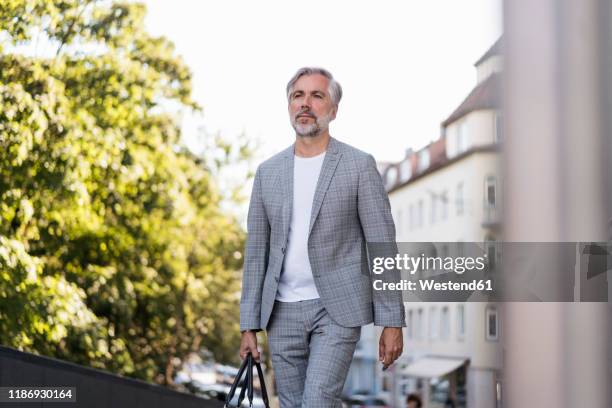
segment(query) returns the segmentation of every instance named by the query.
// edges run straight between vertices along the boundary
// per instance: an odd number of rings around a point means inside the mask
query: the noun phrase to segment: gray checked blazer
[[[376,326],[405,327],[405,315],[401,292],[372,290],[372,277],[368,271],[366,242],[384,242],[395,243],[395,230],[388,197],[372,156],[331,137],[316,187],[312,209],[308,242],[308,252],[315,284],[326,311],[337,324],[347,327],[361,326],[373,322]],[[262,163],[257,169],[249,207],[247,223],[248,234],[246,247],[240,307],[240,330],[261,330],[266,328],[273,308],[287,244],[293,201],[294,144]],[[399,271],[387,271],[380,275],[386,281],[400,281]]]

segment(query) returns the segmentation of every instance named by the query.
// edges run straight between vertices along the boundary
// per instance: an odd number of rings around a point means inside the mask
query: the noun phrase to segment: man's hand
[[[251,353],[256,362],[260,362],[260,354],[257,348],[257,340],[256,333],[250,330],[245,330],[247,331],[242,332],[241,338],[240,351],[240,356],[243,361],[249,352]]]
[[[403,333],[401,327],[385,327],[382,332],[379,343],[379,359],[383,364],[383,369],[387,369],[402,353],[403,349]]]

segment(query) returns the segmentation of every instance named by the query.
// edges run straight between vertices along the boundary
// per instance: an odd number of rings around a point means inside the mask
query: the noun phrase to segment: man
[[[422,406],[422,402],[420,397],[416,394],[412,393],[413,394],[409,394],[406,401],[407,401],[407,408],[421,408]]]
[[[395,231],[389,201],[373,157],[331,137],[328,124],[335,119],[342,94],[341,87],[328,71],[320,68],[301,68],[287,84],[288,110],[296,135],[295,144],[261,164],[257,169],[248,214],[248,235],[245,258],[240,313],[241,341],[240,354],[242,359],[249,353],[259,359],[255,332],[266,328],[281,408],[341,407],[340,396],[361,330],[361,325],[372,323],[383,328],[379,343],[379,357],[385,369],[399,357],[403,348],[402,327],[406,325],[401,292],[374,292],[367,268],[366,242],[395,242]],[[399,277],[392,271],[386,278],[398,281]]]

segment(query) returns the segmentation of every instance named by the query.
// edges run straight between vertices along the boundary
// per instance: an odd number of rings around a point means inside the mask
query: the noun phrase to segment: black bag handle
[[[244,382],[243,382],[241,390],[238,398],[236,407],[240,407],[245,396],[246,389],[247,389],[246,385],[248,382],[248,372],[247,370],[246,374]]]
[[[247,394],[250,405],[251,406],[252,406],[253,398],[253,363],[254,359],[250,353],[249,353],[247,357],[248,358],[247,373]]]
[[[260,385],[262,397],[262,399],[264,402],[266,408],[269,408],[269,401],[263,373],[261,366],[259,362],[255,363],[258,374]]]
[[[243,361],[226,398],[225,407],[229,408],[231,407],[230,403],[234,396],[244,371],[246,371],[245,379],[241,388],[237,403],[237,407],[239,408],[245,396],[248,398],[250,407],[252,406],[254,393],[253,384],[253,364],[254,364],[258,374],[261,390],[262,398],[266,408],[270,408],[269,401],[262,368],[259,362],[255,361],[250,352]]]
[[[248,405],[252,407],[253,395],[252,363],[253,360],[250,352],[245,359],[247,363],[245,379],[243,383],[239,397],[237,401],[237,407],[240,407],[244,398],[246,393],[250,403],[251,404]]]
[[[230,407],[230,405],[229,405],[235,394],[236,389],[238,386],[240,382],[240,380],[247,366],[247,358],[245,358],[242,363],[237,374],[231,387],[230,390],[227,395],[226,400],[225,407]],[[242,388],[244,389],[244,383]],[[239,402],[238,407],[240,404]],[[241,394],[243,394],[242,391]]]

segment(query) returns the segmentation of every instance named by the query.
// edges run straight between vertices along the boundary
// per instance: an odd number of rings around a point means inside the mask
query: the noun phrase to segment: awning
[[[427,378],[434,378],[443,376],[455,370],[466,363],[467,359],[457,358],[427,357],[424,357],[409,365],[402,370],[402,374],[414,377]]]

